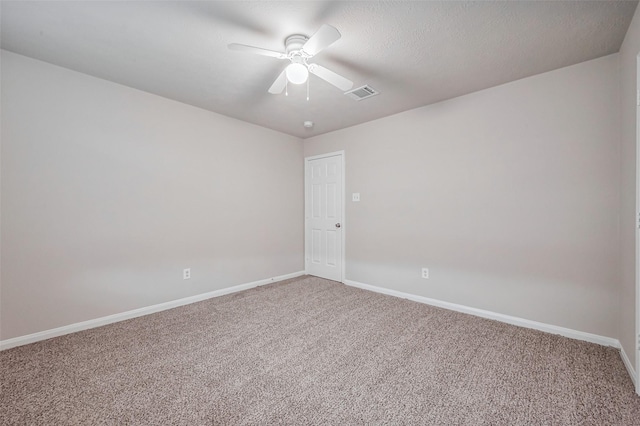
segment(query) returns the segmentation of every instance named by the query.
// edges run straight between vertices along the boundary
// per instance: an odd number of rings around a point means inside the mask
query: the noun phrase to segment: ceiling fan
[[[295,84],[301,84],[308,81],[309,73],[317,76],[343,91],[347,91],[352,88],[353,82],[342,76],[324,67],[314,63],[307,63],[309,59],[338,40],[341,36],[340,32],[333,26],[325,24],[309,38],[297,34],[287,37],[285,41],[285,53],[256,47],[233,43],[228,45],[228,49],[248,52],[276,58],[289,60],[290,64],[284,69],[271,86],[268,91],[273,94],[281,94],[288,82]]]

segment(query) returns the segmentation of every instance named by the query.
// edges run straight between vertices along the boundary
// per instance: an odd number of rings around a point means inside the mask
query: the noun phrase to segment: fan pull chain
[[[309,80],[311,79],[307,78],[307,95],[306,100],[309,101]]]
[[[285,96],[288,96],[288,77],[285,84]]]

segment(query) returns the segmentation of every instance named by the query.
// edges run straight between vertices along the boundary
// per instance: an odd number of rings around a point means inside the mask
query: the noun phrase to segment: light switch
[[[360,200],[360,193],[352,193],[352,201],[355,202],[359,202]]]

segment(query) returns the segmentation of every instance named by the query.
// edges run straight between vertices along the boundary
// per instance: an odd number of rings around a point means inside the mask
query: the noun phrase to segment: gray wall
[[[636,199],[637,195],[636,178],[636,104],[637,56],[640,51],[640,13],[637,9],[619,53],[621,78],[622,131],[621,182],[621,204],[620,208],[621,226],[621,307],[619,316],[620,324],[620,340],[627,355],[634,366],[636,354],[635,346],[636,284]]]
[[[611,337],[618,336],[619,280],[620,268],[619,255],[618,212],[620,200],[620,112],[618,58],[616,54],[360,125],[305,140],[305,157],[345,149],[347,201],[353,191],[362,194],[360,203],[346,202],[346,279]],[[430,280],[420,279],[420,267],[430,267]]]
[[[1,243],[0,336],[1,340],[303,269],[303,156],[345,149],[347,193],[361,192],[361,203],[347,202],[347,279],[621,339],[628,355],[634,357],[635,240],[633,234],[635,210],[635,96],[635,56],[640,48],[640,24],[636,15],[620,53],[307,140],[303,147],[299,139],[75,72],[2,51]],[[432,269],[429,281],[418,277],[422,266]],[[180,271],[191,266],[193,278],[183,282]]]
[[[6,339],[265,278],[303,270],[303,168],[301,139],[286,135],[55,66],[2,51],[2,151],[1,155],[2,241],[0,339]],[[191,267],[193,279],[183,282],[181,269]]]

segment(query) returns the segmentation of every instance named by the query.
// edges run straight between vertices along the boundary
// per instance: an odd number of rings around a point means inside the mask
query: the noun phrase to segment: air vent
[[[376,90],[369,86],[366,85],[346,92],[344,94],[355,100],[359,101],[379,94]]]

